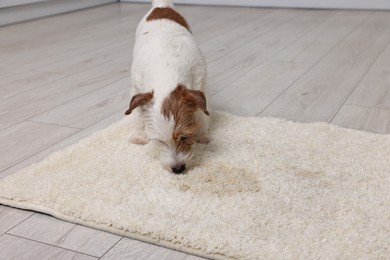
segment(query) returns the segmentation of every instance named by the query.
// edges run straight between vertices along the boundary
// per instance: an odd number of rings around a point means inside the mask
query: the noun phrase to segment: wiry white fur
[[[164,144],[161,144],[162,149],[161,150],[161,162],[165,165],[171,167],[178,167],[184,164],[184,165],[188,164],[189,161],[192,157],[192,152],[186,153],[176,152],[175,145],[174,143],[171,139],[167,144],[163,143]]]
[[[179,84],[183,84],[188,88],[194,90],[204,90],[206,84],[207,72],[207,67],[205,59],[195,42],[191,33],[184,27],[170,20],[165,19],[159,20],[145,21],[150,12],[142,19],[137,28],[136,40],[133,52],[133,61],[131,71],[131,81],[134,94],[154,91],[154,99],[156,109],[160,109],[163,101]]]
[[[172,117],[167,118],[165,117],[160,113],[151,107],[149,107],[149,108],[145,110],[143,118],[145,126],[145,132],[149,139],[155,139],[159,140],[163,142],[168,142],[171,138],[175,124],[175,123]]]
[[[192,155],[176,154],[176,148],[172,140],[172,133],[174,124],[173,119],[167,119],[162,116],[161,110],[163,102],[178,85],[182,84],[191,90],[200,90],[204,92],[206,83],[207,73],[207,67],[205,58],[195,42],[191,33],[183,26],[171,20],[166,19],[147,21],[147,18],[155,7],[173,7],[171,0],[153,0],[152,8],[141,21],[137,28],[135,45],[133,51],[133,60],[131,72],[132,95],[149,92],[153,92],[153,100],[144,108],[140,114],[143,117],[145,126],[145,134],[141,130],[135,140],[144,140],[137,143],[145,143],[149,139],[157,139],[166,143],[169,151],[163,155],[171,166],[187,162]],[[200,129],[199,134],[204,134],[208,133],[208,129],[207,116],[199,116]]]
[[[175,143],[172,139],[172,135],[174,130],[175,124],[173,117],[165,117],[151,106],[148,108],[144,109],[143,114],[144,130],[147,137],[152,140],[157,140],[157,143],[161,145],[161,160],[164,165],[171,167],[179,166],[183,164],[187,164],[192,157],[192,153],[177,153]]]

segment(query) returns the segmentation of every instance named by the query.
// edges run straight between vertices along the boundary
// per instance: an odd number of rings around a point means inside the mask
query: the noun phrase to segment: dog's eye
[[[180,138],[181,143],[182,142],[185,142],[188,138],[188,136],[186,135],[182,135]]]

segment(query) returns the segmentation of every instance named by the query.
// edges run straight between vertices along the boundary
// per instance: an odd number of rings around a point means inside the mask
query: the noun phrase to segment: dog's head
[[[137,107],[141,106],[145,127],[146,134],[149,138],[157,141],[163,147],[162,159],[164,164],[170,168],[175,173],[182,173],[185,169],[186,165],[190,160],[192,156],[192,146],[196,141],[199,128],[199,111],[209,115],[206,104],[206,97],[202,91],[188,89],[182,85],[178,85],[175,90],[170,93],[170,95],[163,100],[162,104],[156,107],[153,103],[153,92],[144,93],[133,96],[128,109],[125,114],[129,114]]]

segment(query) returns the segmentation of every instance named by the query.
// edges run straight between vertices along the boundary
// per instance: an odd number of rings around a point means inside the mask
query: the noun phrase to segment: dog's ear
[[[143,93],[134,95],[131,100],[129,105],[129,109],[125,112],[125,115],[127,115],[131,114],[132,111],[139,106],[140,106],[144,105],[152,100],[153,96],[153,92],[146,92],[148,93]]]
[[[198,108],[202,110],[206,115],[209,115],[209,113],[207,109],[206,99],[205,95],[202,91],[194,90],[188,90],[187,102],[194,105]]]

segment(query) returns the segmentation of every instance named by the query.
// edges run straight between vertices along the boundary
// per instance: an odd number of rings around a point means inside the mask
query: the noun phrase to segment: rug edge
[[[173,250],[175,251],[209,259],[223,260],[228,259],[234,259],[226,256],[213,254],[208,254],[192,248],[188,247],[179,247],[173,243],[168,241],[151,239],[146,236],[139,234],[133,233],[130,234],[123,231],[112,228],[107,227],[78,218],[72,217],[66,214],[44,206],[21,201],[16,201],[2,197],[0,197],[0,205],[6,206],[18,209],[33,211],[33,212],[46,214],[66,222],[80,225],[94,229],[102,231],[107,232],[114,235],[119,235],[126,238],[132,239],[154,245]]]

